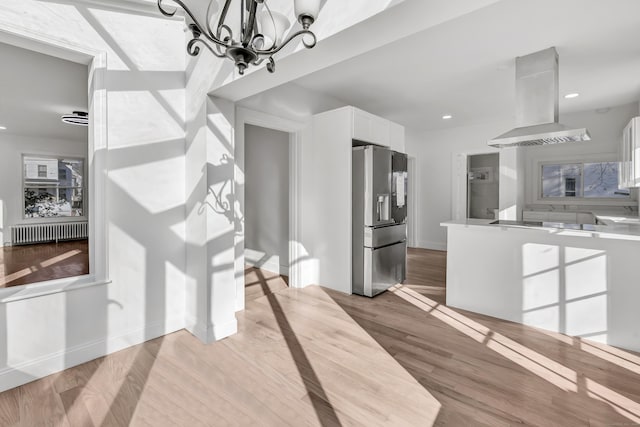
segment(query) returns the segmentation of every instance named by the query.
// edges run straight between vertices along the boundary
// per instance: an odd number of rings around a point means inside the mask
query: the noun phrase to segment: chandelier
[[[187,25],[193,36],[187,45],[188,55],[195,56],[200,52],[199,44],[203,45],[217,57],[231,59],[235,63],[241,76],[249,65],[259,65],[266,60],[266,67],[272,74],[275,70],[274,55],[295,38],[300,37],[305,48],[313,48],[316,43],[315,34],[309,30],[319,12],[320,0],[294,0],[295,14],[302,28],[284,38],[284,34],[291,24],[284,14],[269,10],[268,0],[239,0],[239,29],[236,34],[226,22],[232,0],[225,0],[219,15],[218,21],[214,32],[211,26],[212,15],[218,7],[218,0],[210,0],[203,21],[181,0],[167,0],[183,9],[190,19]],[[166,9],[162,0],[157,0],[158,8],[163,15],[173,17],[178,9]]]

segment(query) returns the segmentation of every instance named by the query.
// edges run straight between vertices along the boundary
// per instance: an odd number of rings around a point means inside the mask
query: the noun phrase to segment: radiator
[[[11,233],[12,245],[19,245],[59,241],[84,239],[88,238],[88,223],[86,222],[73,222],[55,223],[37,224],[19,225],[11,227]]]

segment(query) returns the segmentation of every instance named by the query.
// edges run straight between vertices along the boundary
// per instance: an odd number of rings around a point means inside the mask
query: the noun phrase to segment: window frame
[[[77,221],[88,221],[87,207],[88,209],[87,197],[88,193],[87,188],[87,181],[88,173],[87,158],[73,155],[69,156],[40,153],[35,154],[29,153],[22,153],[21,158],[22,177],[21,181],[22,185],[21,190],[21,204],[22,220],[30,222],[34,220],[40,222],[47,221],[61,222],[68,221],[72,222]],[[82,191],[82,215],[76,216],[35,217],[30,217],[26,216],[25,207],[25,201],[24,194],[26,188],[79,189]],[[60,161],[65,159],[82,161],[82,172],[83,174],[81,186],[63,186],[53,185],[53,181],[47,183],[44,179],[39,185],[27,185],[27,181],[25,171],[25,158],[40,158]]]
[[[539,159],[534,161],[535,203],[540,204],[584,205],[630,206],[636,206],[638,202],[637,193],[631,187],[629,197],[583,197],[543,197],[543,193],[542,172],[543,166],[567,164],[580,164],[583,172],[585,163],[615,162],[622,163],[615,155],[605,154],[599,155],[598,154],[585,156],[580,158],[570,157],[563,157]],[[582,187],[581,192],[584,190],[584,173],[582,173],[581,183]]]

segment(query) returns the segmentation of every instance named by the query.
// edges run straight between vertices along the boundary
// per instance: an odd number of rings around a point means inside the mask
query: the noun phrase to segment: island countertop
[[[498,229],[505,229],[532,230],[550,233],[557,235],[577,236],[626,240],[636,240],[640,241],[640,223],[637,218],[602,216],[596,216],[600,222],[607,225],[589,225],[584,230],[575,226],[578,224],[564,224],[557,222],[543,222],[538,225],[533,225],[532,222],[527,222],[508,224],[493,224],[497,220],[489,219],[474,219],[452,220],[441,223],[441,226],[452,227],[450,226],[473,227],[490,227]]]
[[[565,334],[597,341],[640,352],[640,322],[638,274],[638,261],[640,257],[640,225],[625,217],[626,222],[613,221],[606,225],[588,225],[589,230],[573,229],[569,225],[545,223],[545,226],[491,224],[494,220],[472,219],[448,221],[440,224],[447,227],[447,266],[446,305]]]

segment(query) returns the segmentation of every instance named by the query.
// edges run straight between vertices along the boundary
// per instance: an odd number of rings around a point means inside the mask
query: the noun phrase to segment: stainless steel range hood
[[[563,143],[591,140],[590,135],[586,128],[573,128],[558,123],[558,93],[559,89],[558,80],[558,55],[556,49],[554,47],[516,58],[516,121],[517,127],[489,141],[488,145],[500,148]]]

